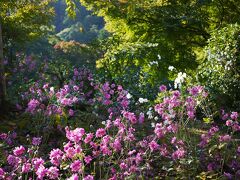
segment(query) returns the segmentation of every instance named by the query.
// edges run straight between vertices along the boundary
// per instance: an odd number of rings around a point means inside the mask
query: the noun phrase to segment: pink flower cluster
[[[197,135],[190,132],[191,126],[188,127],[186,121],[195,119],[195,121],[189,121],[194,124],[197,120],[196,115],[196,110],[200,102],[206,98],[207,92],[200,86],[196,86],[188,89],[186,93],[175,90],[167,91],[166,86],[161,86],[159,97],[155,106],[155,110],[160,118],[156,120],[155,126],[150,127],[150,120],[145,118],[143,112],[138,116],[141,111],[131,112],[129,106],[130,101],[127,97],[127,91],[123,90],[122,86],[118,86],[114,84],[106,83],[102,85],[97,85],[92,81],[92,77],[88,73],[88,71],[84,72],[74,69],[74,77],[68,84],[56,91],[47,84],[40,88],[39,84],[30,88],[31,96],[27,111],[33,114],[37,112],[43,111],[46,116],[56,113],[61,115],[66,108],[70,116],[74,115],[74,106],[81,102],[85,101],[89,103],[100,103],[108,108],[109,116],[105,123],[91,132],[81,127],[73,129],[67,126],[65,129],[67,142],[63,143],[62,147],[55,148],[51,150],[47,157],[39,157],[38,147],[41,143],[41,138],[33,137],[31,146],[18,146],[12,149],[12,153],[7,156],[8,169],[0,168],[0,178],[11,179],[34,174],[39,179],[56,179],[60,178],[71,179],[80,179],[89,180],[106,178],[110,180],[125,179],[132,177],[137,180],[143,177],[151,179],[161,174],[166,173],[166,166],[177,171],[181,168],[190,167],[196,158],[198,163],[203,166],[202,170],[221,172],[226,175],[231,176],[235,173],[235,178],[240,170],[240,144],[234,139],[240,129],[238,120],[239,116],[237,112],[227,113],[222,114],[227,132],[214,125],[204,133]],[[229,149],[231,146],[235,154],[225,159],[223,153],[227,153]],[[232,174],[222,171],[223,163],[230,169]],[[9,134],[0,134],[0,139],[7,140]],[[85,90],[84,83],[85,81],[89,83]],[[97,91],[96,95],[92,91]],[[197,143],[199,148],[196,148]]]
[[[75,111],[76,107],[80,104],[93,105],[91,106],[98,105],[105,107],[109,113],[116,116],[120,114],[122,110],[126,110],[128,107],[130,102],[127,96],[128,92],[123,89],[120,85],[111,84],[107,82],[102,85],[98,84],[94,81],[93,76],[89,70],[85,69],[80,69],[74,68],[73,75],[72,79],[61,88],[57,89],[50,87],[48,82],[43,84],[44,83],[37,82],[28,89],[30,90],[22,95],[24,99],[29,101],[27,106],[26,111],[34,115],[36,113],[41,113],[47,116],[58,115],[62,116],[66,114],[70,117],[72,117],[76,114]]]
[[[128,107],[130,102],[128,98],[127,97],[128,92],[126,90],[125,91],[121,85],[110,84],[109,82],[105,82],[101,87],[99,91],[101,95],[97,99],[101,102],[108,107],[108,113],[119,114],[122,110],[126,110]]]
[[[166,91],[166,87],[162,85],[160,89],[161,91],[160,95],[161,101],[159,104],[155,105],[155,111],[160,115],[163,120],[171,121],[172,120],[179,120],[185,118],[182,116],[186,115],[188,119],[193,119],[195,118],[197,103],[199,101],[206,98],[208,94],[207,93],[202,86],[195,86],[191,88],[188,89],[188,95],[187,97],[184,93],[184,97],[178,90],[172,91]]]
[[[240,131],[240,125],[238,121],[237,121],[239,116],[238,112],[225,113],[224,109],[223,111],[222,109],[222,118],[225,122],[226,126],[230,127],[232,130],[233,131]]]

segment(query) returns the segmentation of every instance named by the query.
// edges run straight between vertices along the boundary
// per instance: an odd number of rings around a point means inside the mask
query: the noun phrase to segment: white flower
[[[158,119],[157,115],[155,118],[154,116],[154,120],[157,121]]]
[[[152,65],[158,65],[158,62],[156,61],[152,61],[149,63],[149,67]]]
[[[158,59],[161,60],[161,57],[158,53]]]
[[[139,101],[141,103],[149,102],[148,101],[148,99],[144,98],[139,98],[138,102]]]
[[[150,42],[146,43],[147,47],[157,47],[158,45],[158,43],[148,43]]]
[[[54,87],[50,87],[50,91],[53,92],[54,92]]]
[[[169,120],[165,120],[164,123],[164,125],[169,125],[171,122]]]
[[[197,105],[200,105],[201,103],[201,101],[197,100]]]
[[[153,114],[151,110],[149,110],[146,114],[148,115],[148,119],[153,119]]]
[[[132,96],[129,92],[126,97],[127,97],[127,99],[133,98],[132,97]]]
[[[102,121],[101,124],[105,125],[106,123],[106,121]]]
[[[176,69],[172,66],[170,66],[169,65],[168,70],[173,71],[171,70]]]
[[[186,77],[187,76],[186,73],[179,72],[177,77],[174,82],[174,87],[177,88],[179,87],[180,88]]]
[[[155,127],[155,123],[152,122],[151,125],[151,127],[155,128],[153,127]]]

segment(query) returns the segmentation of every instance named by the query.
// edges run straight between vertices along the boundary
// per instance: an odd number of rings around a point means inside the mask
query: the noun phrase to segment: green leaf
[[[210,124],[214,121],[210,118],[203,118],[204,123],[209,124]]]
[[[66,11],[71,18],[75,18],[76,16],[76,11],[75,13],[76,8],[76,4],[71,0],[67,0],[65,1],[67,6]]]

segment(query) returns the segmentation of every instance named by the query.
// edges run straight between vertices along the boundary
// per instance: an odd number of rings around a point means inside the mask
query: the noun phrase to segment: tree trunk
[[[4,106],[5,108],[6,96],[6,83],[4,67],[4,63],[3,48],[3,40],[2,29],[1,20],[0,23],[0,111],[5,109]]]

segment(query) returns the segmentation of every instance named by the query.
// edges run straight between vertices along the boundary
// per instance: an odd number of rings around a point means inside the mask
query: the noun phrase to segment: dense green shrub
[[[240,26],[237,24],[231,24],[219,30],[214,31],[211,35],[211,37],[206,48],[206,58],[205,62],[201,64],[198,73],[198,77],[200,81],[210,89],[215,95],[217,102],[221,107],[225,102],[225,105],[229,105],[232,108],[239,108],[240,100],[240,94],[239,96],[240,88],[240,30]]]

